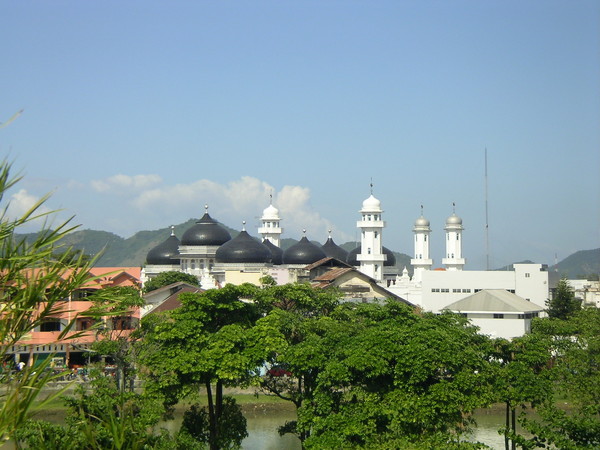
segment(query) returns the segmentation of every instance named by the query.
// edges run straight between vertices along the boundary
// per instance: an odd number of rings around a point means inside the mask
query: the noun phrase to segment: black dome
[[[321,248],[313,244],[304,236],[300,241],[283,252],[283,264],[311,264],[327,256]]]
[[[263,240],[263,245],[265,245],[271,252],[272,256],[272,260],[271,260],[274,265],[279,265],[283,264],[283,250],[277,246],[275,245],[267,239]]]
[[[232,239],[230,233],[207,213],[205,213],[203,217],[184,233],[181,240],[181,245],[202,246],[219,246]]]
[[[325,253],[327,257],[331,257],[343,262],[347,261],[348,252],[334,243],[333,238],[329,237],[325,244],[321,248]]]
[[[359,246],[349,252],[347,258],[346,262],[350,265],[355,266],[359,266],[360,264],[357,259],[357,255],[360,253],[361,247]]]
[[[266,263],[271,262],[272,255],[270,250],[260,242],[253,238],[245,231],[241,231],[234,239],[230,240],[219,247],[216,252],[215,257],[217,262],[226,263]]]
[[[348,253],[348,257],[346,261],[349,264],[353,266],[360,266],[360,262],[357,260],[357,256],[361,251],[361,245]],[[396,262],[396,258],[392,251],[386,248],[387,247],[382,247],[382,251],[387,257],[385,263],[384,261],[384,266],[388,267],[389,266],[395,266]]]
[[[180,264],[180,261],[178,249],[180,241],[173,233],[169,238],[149,251],[146,258],[146,264],[153,265],[175,265]]]

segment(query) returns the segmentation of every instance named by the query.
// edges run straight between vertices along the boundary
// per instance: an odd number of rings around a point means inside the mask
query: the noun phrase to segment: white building
[[[582,301],[582,305],[600,307],[600,281],[593,281],[577,279],[566,280],[573,290],[576,298]]]
[[[480,327],[480,333],[495,337],[509,339],[523,335],[531,331],[531,320],[543,313],[543,307],[526,300],[504,289],[485,289],[448,305],[444,309],[463,314],[476,326]]]

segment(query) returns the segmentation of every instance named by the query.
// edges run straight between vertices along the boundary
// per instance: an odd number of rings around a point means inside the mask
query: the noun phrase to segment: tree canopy
[[[165,286],[178,282],[185,282],[194,286],[200,286],[198,279],[193,275],[182,272],[176,271],[166,271],[159,274],[147,281],[144,285],[144,293],[147,293]]]

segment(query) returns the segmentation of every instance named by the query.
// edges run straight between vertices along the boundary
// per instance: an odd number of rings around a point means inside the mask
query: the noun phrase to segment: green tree
[[[551,339],[552,364],[555,397],[551,397],[536,409],[541,419],[525,418],[522,425],[534,436],[529,440],[530,448],[543,447],[552,447],[564,449],[585,449],[600,448],[600,310],[594,307],[581,309],[566,320],[548,318],[534,320],[531,331]],[[568,411],[558,407],[555,398],[565,401],[571,406]]]
[[[342,305],[334,316],[341,326],[327,340],[326,346],[333,349],[318,380],[312,401],[305,403],[299,412],[299,427],[312,433],[305,443],[306,448],[334,447],[339,448],[356,446],[392,448],[400,443],[420,448],[447,447],[472,447],[462,442],[461,436],[471,428],[473,409],[488,405],[492,400],[487,339],[479,334],[463,317],[453,314],[418,314],[406,305],[389,302],[386,306],[370,305]],[[352,332],[347,332],[351,323]]]
[[[520,422],[524,419],[526,410],[536,408],[543,404],[553,397],[553,381],[549,363],[551,359],[551,342],[547,337],[537,334],[529,334],[512,340],[496,339],[493,343],[493,362],[498,374],[494,378],[494,392],[496,396],[496,401],[505,403],[506,407],[505,427],[501,431],[505,437],[505,448],[527,447],[527,440],[518,434],[517,427],[517,412],[521,407]]]
[[[460,316],[451,314],[436,315],[419,313],[404,304],[390,302],[385,305],[348,303],[309,312],[309,308],[275,308],[257,324],[266,349],[272,349],[273,362],[284,367],[292,374],[288,377],[264,377],[263,386],[283,398],[287,398],[297,406],[298,420],[296,424],[289,424],[288,431],[296,432],[306,448],[334,448],[367,447],[379,448],[412,447],[468,447],[472,444],[461,443],[460,436],[469,429],[472,410],[492,402],[489,340],[481,335]]]
[[[121,392],[111,377],[98,376],[92,379],[89,385],[80,385],[75,389],[74,395],[63,398],[68,409],[64,425],[53,424],[43,421],[30,421],[16,432],[16,441],[20,446],[26,445],[30,448],[38,448],[68,450],[82,449],[91,450],[120,449],[175,448],[169,443],[173,440],[166,430],[158,430],[157,426],[162,416],[163,408],[159,399],[131,392]]]
[[[200,286],[199,282],[196,276],[189,274],[177,271],[167,271],[159,274],[146,282],[143,289],[144,293],[147,293],[165,286],[178,282],[185,282],[194,286]]]
[[[44,197],[19,218],[11,218],[7,216],[8,206],[5,201],[6,194],[21,178],[10,176],[11,164],[5,160],[0,163],[0,201],[6,204],[0,211],[0,300],[2,319],[0,323],[0,358],[5,362],[12,357],[10,349],[49,318],[54,317],[67,309],[66,297],[89,281],[88,271],[94,261],[84,261],[81,257],[73,259],[73,252],[61,244],[61,240],[75,228],[65,222],[52,229],[44,225],[31,242],[17,237],[22,228],[49,218],[49,213],[42,212],[42,207],[48,196]],[[35,368],[27,366],[16,379],[9,380],[7,372],[2,374],[3,390],[0,396],[0,438],[5,439],[13,435],[15,431],[30,415],[33,410],[44,407],[44,402],[34,404],[44,386],[51,378],[50,372],[44,370],[50,362],[50,357]],[[71,321],[62,331],[58,339],[66,339],[67,335],[77,337],[72,331],[75,322]]]
[[[566,279],[562,278],[559,282],[555,291],[551,299],[547,300],[546,304],[548,315],[551,318],[561,319],[565,320],[572,316],[577,311],[581,309],[581,301],[575,297],[574,291]]]
[[[138,288],[134,286],[114,286],[98,290],[88,298],[94,304],[90,311],[96,311],[100,314],[108,314],[104,319],[104,326],[98,328],[97,333],[98,340],[91,345],[90,353],[110,358],[116,367],[116,382],[121,392],[128,388],[133,391],[135,375],[135,361],[136,357],[134,343],[144,335],[140,330],[136,330],[137,324],[133,314],[135,309],[143,306],[144,300]]]
[[[230,385],[247,385],[262,362],[264,350],[252,344],[249,334],[256,321],[261,315],[256,303],[242,300],[252,297],[257,288],[251,285],[228,285],[221,289],[208,290],[201,294],[185,293],[180,296],[182,306],[169,314],[166,320],[155,324],[153,329],[146,335],[139,357],[144,367],[143,374],[151,392],[158,392],[165,396],[167,404],[173,405],[190,394],[201,392],[202,387],[207,396],[206,408],[196,408],[196,411],[205,411],[206,421],[200,415],[187,423],[206,424],[207,430],[187,430],[189,434],[205,440],[211,449],[237,447],[247,434],[245,421],[235,400],[224,396],[223,387]]]
[[[325,290],[312,288],[309,284],[297,284],[276,285],[272,283],[263,283],[264,287],[255,293],[254,299],[260,306],[262,311],[269,314],[258,321],[251,335],[257,342],[256,346],[263,349],[264,353],[266,373],[260,379],[260,387],[264,392],[293,403],[297,411],[306,399],[311,398],[316,383],[319,367],[307,364],[301,353],[293,355],[287,353],[301,348],[305,340],[313,338],[313,330],[319,318],[325,317],[333,311],[339,303],[341,295],[339,291],[330,289]],[[289,432],[297,434],[302,441],[308,436],[308,432],[297,431],[297,421],[291,421],[279,429],[281,434]],[[326,354],[326,349],[314,350],[318,353]]]

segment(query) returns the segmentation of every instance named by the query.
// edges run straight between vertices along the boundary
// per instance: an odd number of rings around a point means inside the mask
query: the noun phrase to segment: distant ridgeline
[[[96,266],[103,267],[127,267],[142,266],[149,250],[161,243],[170,235],[170,227],[152,231],[140,231],[126,239],[110,232],[91,230],[80,230],[69,234],[62,242],[65,247],[71,246],[76,250],[81,250],[87,255],[92,256],[102,252]],[[562,276],[573,279],[577,278],[596,277],[600,274],[600,247],[599,249],[579,251],[569,256],[554,266],[549,267],[549,271],[556,271]],[[406,267],[412,275],[412,267],[410,263],[411,256],[401,253],[393,252],[396,258],[396,266],[400,268]],[[183,223],[175,226],[175,234],[179,236],[196,223],[197,219],[191,219]],[[298,242],[294,239],[287,238],[280,240],[283,251]],[[350,252],[360,244],[356,242],[348,242],[339,246]],[[233,238],[240,232],[225,226]],[[35,234],[19,235],[28,239],[33,238]],[[512,268],[508,266],[497,270],[506,270]],[[314,242],[320,246],[325,242]]]

